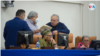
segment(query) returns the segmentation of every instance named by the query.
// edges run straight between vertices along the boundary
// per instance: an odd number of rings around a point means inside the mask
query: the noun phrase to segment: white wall
[[[58,14],[60,18],[60,21],[64,23],[70,30],[70,32],[74,34],[74,38],[79,35],[82,35],[82,29],[81,16],[80,18],[81,12],[80,14],[81,11],[80,4],[70,3],[56,2],[32,2],[34,1],[30,2],[32,1],[28,2],[20,2],[16,1],[18,2],[14,2],[14,7],[2,8],[1,9],[1,22],[2,20],[1,25],[2,23],[1,31],[2,29],[1,34],[2,35],[1,38],[2,39],[1,42],[2,40],[1,45],[3,49],[4,45],[3,31],[5,24],[5,22],[14,18],[15,16],[16,11],[19,9],[24,9],[26,12],[26,17],[24,18],[27,18],[27,16],[30,11],[34,11],[38,12],[40,20],[38,24],[39,28],[40,27],[45,24],[49,22],[50,22],[50,18],[52,14]]]
[[[55,0],[53,1],[61,2],[68,3],[72,3],[83,4],[83,1],[76,1],[72,0],[74,1],[68,0],[70,1],[66,0]]]
[[[90,1],[88,2],[87,0],[85,3],[84,1],[83,10],[83,35],[96,36],[97,36],[97,39],[100,40],[100,0],[99,2],[97,1]],[[96,7],[97,8],[93,11],[91,11],[87,8],[85,7],[88,7],[89,3],[94,3]]]

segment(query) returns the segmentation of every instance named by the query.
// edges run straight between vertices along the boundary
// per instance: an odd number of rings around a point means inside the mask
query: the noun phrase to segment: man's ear
[[[21,14],[21,17],[25,15],[23,14]]]
[[[58,21],[59,23],[59,20]]]
[[[35,21],[35,18],[33,17],[30,18],[34,21]]]
[[[24,14],[19,15],[22,17],[23,15]]]
[[[34,18],[33,16],[32,18]]]

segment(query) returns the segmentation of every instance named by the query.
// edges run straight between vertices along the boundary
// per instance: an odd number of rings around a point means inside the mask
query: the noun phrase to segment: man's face
[[[36,23],[36,19],[38,18],[38,15],[34,16],[36,17],[32,17],[32,21]]]
[[[21,16],[21,18],[23,21],[25,17],[25,13],[24,12]]]
[[[56,26],[59,22],[57,19],[57,16],[52,16],[51,19],[51,24],[52,26]]]

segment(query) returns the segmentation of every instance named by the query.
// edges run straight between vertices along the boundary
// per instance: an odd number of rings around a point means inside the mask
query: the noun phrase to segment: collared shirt
[[[53,47],[54,45],[50,42],[47,44],[44,38],[43,38],[39,40],[40,46],[41,47]]]
[[[26,21],[31,30],[34,31],[38,29],[38,26],[35,24],[34,24],[32,20],[28,19],[26,19]],[[40,31],[39,33],[35,33],[36,35],[40,35]]]

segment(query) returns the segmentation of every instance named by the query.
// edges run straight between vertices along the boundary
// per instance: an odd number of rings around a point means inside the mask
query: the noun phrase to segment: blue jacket
[[[47,25],[52,27],[51,31],[58,30],[56,31],[68,34],[70,33],[70,31],[63,23],[59,22],[56,27],[54,27],[50,24],[52,23],[50,22],[48,23],[47,24]]]
[[[21,18],[16,17],[15,18],[11,20],[6,22],[4,30],[4,34],[3,34],[5,41],[5,47],[9,47],[11,45],[18,46],[20,46],[16,44],[17,40],[17,32],[20,31],[31,31],[31,30],[28,25],[25,21],[20,19]]]

